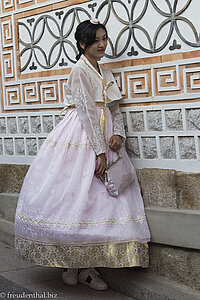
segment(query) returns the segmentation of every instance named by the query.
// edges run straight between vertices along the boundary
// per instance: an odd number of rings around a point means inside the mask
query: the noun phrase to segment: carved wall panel
[[[1,69],[0,120],[0,162],[30,163],[43,143],[48,134],[59,122],[59,113],[64,106],[64,88],[77,53],[74,37],[75,29],[79,22],[92,17],[97,18],[107,26],[109,38],[105,58],[100,62],[112,69],[123,96],[121,107],[127,135],[126,147],[137,168],[149,167],[166,168],[174,168],[180,170],[199,171],[200,141],[199,131],[200,127],[200,65],[199,61],[200,51],[199,18],[197,12],[200,8],[200,2],[193,0],[173,0],[169,1],[161,0],[103,0],[97,1],[73,0],[65,1],[51,0],[2,0],[0,4],[0,65]]]

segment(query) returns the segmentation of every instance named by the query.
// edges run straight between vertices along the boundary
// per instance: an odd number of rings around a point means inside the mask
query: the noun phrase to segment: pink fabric
[[[131,241],[135,241],[146,242],[150,240],[150,234],[147,222],[146,222],[143,203],[138,182],[137,177],[127,190],[117,197],[110,197],[104,185],[94,174],[96,160],[96,156],[87,137],[86,132],[79,119],[76,109],[70,109],[62,120],[49,135],[32,163],[26,176],[21,191],[17,206],[15,222],[15,233],[23,237],[43,241],[52,242],[58,244],[72,244],[103,243]],[[107,144],[112,133],[112,115],[107,107],[106,114],[106,140]],[[117,155],[107,147],[107,156],[110,162],[116,159]],[[128,157],[124,147],[120,150],[120,154]],[[98,117],[101,109],[97,107]]]

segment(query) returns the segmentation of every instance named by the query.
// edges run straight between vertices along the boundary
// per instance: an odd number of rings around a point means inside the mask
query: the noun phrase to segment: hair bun
[[[92,24],[98,25],[100,23],[98,19],[94,18],[91,18],[90,21]]]

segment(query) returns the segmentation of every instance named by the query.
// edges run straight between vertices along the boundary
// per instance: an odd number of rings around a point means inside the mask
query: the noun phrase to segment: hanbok
[[[65,88],[65,102],[69,108],[60,123],[50,132],[30,166],[25,178],[18,200],[15,218],[15,233],[14,242],[16,255],[23,259],[39,265],[55,267],[76,268],[105,267],[117,268],[122,267],[140,266],[144,268],[149,267],[148,241],[150,241],[150,233],[144,209],[143,201],[136,174],[133,183],[122,193],[115,198],[109,195],[104,184],[94,174],[97,154],[106,153],[109,164],[117,159],[117,154],[110,149],[109,140],[112,135],[120,135],[123,139],[123,145],[119,152],[121,156],[128,156],[124,145],[125,135],[122,115],[119,108],[119,101],[122,96],[111,70],[99,65],[100,72],[99,74],[83,54],[80,59],[73,67]],[[103,80],[107,86],[106,95],[105,122],[105,136],[103,135],[100,124],[101,106],[103,102],[102,85]],[[110,81],[114,81],[113,86],[109,85]]]

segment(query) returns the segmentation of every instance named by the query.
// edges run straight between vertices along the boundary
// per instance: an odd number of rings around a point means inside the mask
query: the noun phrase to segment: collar
[[[103,80],[103,74],[102,70],[101,65],[98,64],[100,71],[100,73],[98,72],[86,57],[83,53],[80,58],[84,60],[88,65],[97,75],[99,77]]]

